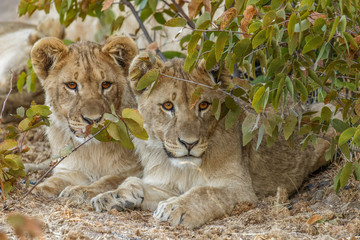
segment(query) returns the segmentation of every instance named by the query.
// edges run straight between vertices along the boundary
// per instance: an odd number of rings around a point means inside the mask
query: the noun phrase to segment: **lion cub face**
[[[127,78],[129,63],[137,53],[137,47],[129,38],[119,37],[115,37],[107,41],[103,46],[92,42],[81,42],[73,44],[67,47],[59,40],[55,38],[45,38],[36,43],[31,53],[32,61],[36,74],[42,79],[42,83],[46,94],[46,102],[52,108],[53,115],[58,121],[63,123],[63,128],[66,128],[77,136],[81,136],[84,132],[87,125],[104,121],[103,116],[105,112],[111,112],[110,107],[112,104],[118,112],[120,108],[130,100],[125,98],[127,89]]]
[[[144,118],[146,129],[149,135],[148,145],[152,147],[163,149],[173,164],[178,165],[184,162],[191,162],[197,165],[201,165],[201,159],[206,151],[209,141],[217,125],[217,121],[211,112],[213,99],[224,97],[220,93],[211,89],[216,84],[212,73],[206,71],[203,62],[190,74],[184,71],[183,66],[183,60],[177,59],[172,60],[164,64],[158,59],[155,65],[149,64],[144,56],[141,55],[134,60],[131,66],[130,71],[131,84],[135,90],[136,88],[138,77],[133,77],[135,72],[140,70],[143,74],[152,68],[158,68],[160,72],[159,78],[153,90],[147,89],[142,92],[136,91],[139,111]],[[209,86],[210,88],[202,87],[204,91],[201,96],[197,101],[192,100],[192,96],[195,90],[199,86],[197,83]],[[193,83],[178,80],[178,78],[193,81]]]

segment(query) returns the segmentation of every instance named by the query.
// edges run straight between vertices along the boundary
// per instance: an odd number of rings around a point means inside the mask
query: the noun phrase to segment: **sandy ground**
[[[95,213],[90,206],[72,206],[66,202],[62,202],[58,199],[47,199],[38,196],[30,195],[24,199],[20,196],[25,192],[25,184],[19,184],[16,190],[6,202],[0,200],[0,232],[6,235],[10,239],[16,239],[14,231],[8,223],[8,217],[18,213],[22,214],[43,237],[42,239],[254,239],[258,240],[271,239],[360,239],[360,183],[351,180],[346,187],[337,194],[333,191],[332,181],[342,163],[338,160],[324,170],[318,172],[311,177],[296,194],[288,199],[281,194],[263,199],[255,206],[244,203],[239,203],[230,216],[214,220],[196,230],[191,230],[181,227],[172,227],[166,223],[160,223],[153,219],[151,212],[141,211],[118,212],[114,210],[106,213]],[[50,157],[49,146],[41,129],[35,129],[27,135],[24,144],[30,147],[30,151],[23,157],[26,162],[42,162]],[[30,174],[30,181],[35,181],[42,173]],[[315,222],[316,218],[321,220]]]

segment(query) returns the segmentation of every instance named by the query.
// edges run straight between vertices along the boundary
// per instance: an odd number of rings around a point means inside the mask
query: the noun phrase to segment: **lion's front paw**
[[[65,200],[69,200],[72,203],[76,204],[80,204],[86,202],[99,193],[100,192],[95,190],[97,189],[94,189],[88,186],[68,186],[60,193],[59,197]]]
[[[153,215],[153,217],[162,222],[169,222],[172,226],[183,225],[191,229],[199,227],[204,223],[201,216],[195,209],[191,209],[187,206],[179,203],[178,197],[173,197],[165,201],[159,202],[158,206]]]
[[[41,183],[32,190],[32,194],[40,195],[44,196],[48,198],[54,198],[58,196],[60,190],[56,187],[54,187],[45,183]]]
[[[119,188],[119,189],[100,194],[95,197],[91,199],[91,204],[95,211],[100,212],[104,211],[108,211],[112,209],[115,209],[119,211],[123,211],[127,209],[132,209],[139,208],[144,199],[144,195],[142,190],[136,189],[123,189]]]

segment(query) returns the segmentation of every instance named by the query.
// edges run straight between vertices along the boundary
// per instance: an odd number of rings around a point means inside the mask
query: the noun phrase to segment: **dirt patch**
[[[118,212],[114,210],[106,213],[95,213],[90,206],[71,206],[68,202],[63,202],[58,199],[51,199],[30,195],[24,199],[20,199],[25,190],[25,184],[19,184],[16,190],[6,202],[0,201],[0,240],[2,231],[9,239],[15,239],[14,231],[7,222],[8,216],[17,213],[40,220],[45,239],[254,239],[258,240],[271,239],[360,239],[360,183],[351,180],[339,194],[335,194],[332,184],[335,176],[342,163],[338,162],[332,164],[326,169],[317,173],[309,179],[297,193],[288,199],[281,194],[263,199],[256,206],[246,203],[239,203],[231,215],[220,219],[213,220],[199,229],[189,230],[183,227],[172,227],[166,223],[160,223],[153,219],[151,212],[141,211]],[[43,129],[34,129],[25,136],[23,144],[29,147],[30,151],[24,156],[26,162],[33,162],[40,163],[52,156]],[[41,173],[30,174],[31,182],[36,180]],[[319,221],[313,222],[314,219]]]

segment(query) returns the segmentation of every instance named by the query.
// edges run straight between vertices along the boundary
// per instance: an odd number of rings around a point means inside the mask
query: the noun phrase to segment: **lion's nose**
[[[82,118],[84,122],[85,122],[90,125],[95,123],[99,123],[101,121],[102,117],[102,115],[96,116],[87,116],[81,115]]]
[[[197,140],[191,143],[189,143],[179,138],[178,137],[178,141],[187,148],[187,149],[190,153],[191,149],[193,149],[199,142],[199,140]]]

